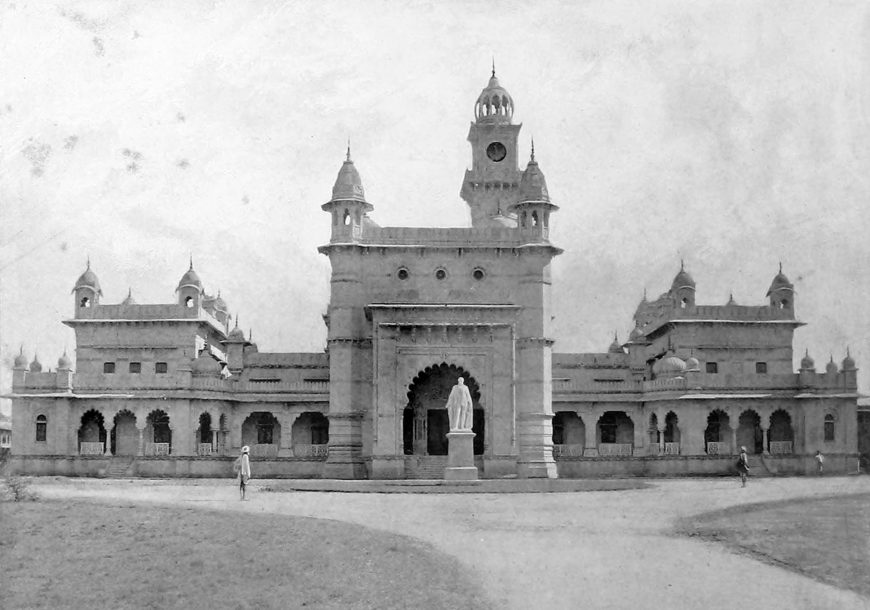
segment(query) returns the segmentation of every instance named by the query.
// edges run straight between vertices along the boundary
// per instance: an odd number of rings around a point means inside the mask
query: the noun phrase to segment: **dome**
[[[673,280],[671,288],[671,292],[675,292],[686,287],[692,290],[695,290],[695,282],[688,272],[684,268],[682,261],[680,270]]]
[[[815,370],[815,365],[814,360],[810,357],[808,353],[808,349],[806,349],[805,356],[801,359],[800,370]]]
[[[26,369],[28,365],[28,361],[23,351],[23,346],[21,346],[19,354],[15,357],[14,364],[14,369]]]
[[[509,93],[500,84],[493,67],[492,75],[486,87],[482,91],[475,104],[475,118],[478,123],[511,123],[514,109],[514,103]]]
[[[780,263],[779,273],[774,277],[766,296],[767,296],[779,290],[784,290],[793,291],[793,286],[782,271],[782,266]]]
[[[847,370],[855,370],[855,361],[851,356],[849,351],[847,348],[847,353],[846,357],[842,360],[842,370],[846,371]]]
[[[615,333],[613,341],[610,345],[608,351],[609,353],[618,354],[624,354],[625,352],[618,339],[618,337]]]
[[[131,305],[136,304],[136,302],[132,296],[132,290],[128,288],[128,294],[125,298],[121,303],[123,305]]]
[[[346,159],[338,173],[332,192],[332,200],[352,200],[366,202],[364,191],[360,175],[351,159],[350,151],[350,147],[348,146]]]
[[[227,313],[227,303],[223,300],[219,291],[217,296],[214,301],[214,309],[219,312]]]
[[[230,332],[228,336],[228,340],[235,342],[245,342],[246,340],[243,332],[238,326]]]
[[[700,371],[700,363],[698,359],[692,356],[685,361],[686,371]]]
[[[197,288],[200,291],[202,291],[202,284],[198,274],[194,271],[192,260],[191,260],[189,269],[182,277],[176,289],[177,291],[184,287],[189,286]]]
[[[35,353],[33,361],[30,364],[29,368],[30,372],[41,372],[43,367],[41,363],[38,361],[38,357]]]
[[[102,296],[102,293],[100,283],[95,273],[91,270],[89,261],[88,261],[86,270],[81,275],[76,282],[73,291],[83,288],[91,289],[96,294]]]
[[[659,360],[653,368],[655,373],[665,375],[683,373],[686,369],[686,362],[679,358],[673,355]]]
[[[62,356],[58,360],[58,367],[57,365],[58,370],[71,370],[72,366],[72,361],[68,356],[66,350],[65,350]]]
[[[519,202],[545,202],[549,203],[550,200],[544,175],[534,157],[534,146],[532,143],[532,149],[530,159],[526,168],[522,175],[519,187]]]
[[[200,354],[193,362],[191,371],[195,375],[220,375],[222,368],[220,363],[211,356],[208,349],[204,349]]]
[[[831,374],[835,374],[839,371],[838,370],[836,363],[833,361],[833,357],[831,355],[831,360],[827,363],[826,368],[826,373]]]

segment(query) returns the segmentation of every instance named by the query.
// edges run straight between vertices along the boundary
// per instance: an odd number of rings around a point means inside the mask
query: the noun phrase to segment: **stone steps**
[[[105,476],[109,478],[125,478],[128,476],[128,472],[135,458],[130,456],[117,456],[111,458],[110,463],[106,471]]]
[[[444,478],[444,471],[447,466],[447,456],[415,456],[406,458],[405,479],[431,479],[440,480]]]

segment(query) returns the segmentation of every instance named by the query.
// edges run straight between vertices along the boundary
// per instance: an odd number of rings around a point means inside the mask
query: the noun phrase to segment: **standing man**
[[[246,500],[246,484],[251,476],[251,471],[249,457],[249,446],[243,446],[239,457],[234,464],[234,469],[238,474],[240,494],[240,500]]]
[[[823,473],[823,469],[824,457],[819,449],[817,451],[814,458],[817,465],[817,474],[821,476]]]
[[[746,486],[747,477],[749,472],[748,456],[745,447],[741,447],[740,454],[736,466],[742,483],[742,487]]]

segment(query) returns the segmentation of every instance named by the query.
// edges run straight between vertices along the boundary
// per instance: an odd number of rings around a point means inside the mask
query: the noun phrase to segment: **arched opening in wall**
[[[47,438],[47,416],[41,414],[36,417],[35,428],[35,442],[46,442]]]
[[[193,297],[188,296],[187,298],[186,296],[184,303],[186,308],[193,308],[194,304],[194,300]]]
[[[687,298],[683,297],[680,302],[680,305],[682,309],[685,309],[688,305],[689,302]]]
[[[95,410],[89,410],[83,414],[78,431],[79,455],[103,455],[105,451],[107,439],[107,432],[104,423],[104,418],[102,414]]]
[[[252,412],[244,421],[242,425],[242,444],[250,447],[251,457],[277,457],[281,433],[281,427],[276,417],[270,412]]]
[[[707,419],[707,426],[704,433],[705,446],[705,450],[708,455],[721,455],[730,454],[731,450],[729,437],[730,431],[730,418],[724,411],[717,409],[710,413]]]
[[[89,297],[83,297],[80,301],[80,307],[83,308],[88,308],[91,306],[91,302]]]
[[[824,442],[835,442],[835,417],[831,414],[826,414],[824,420]]]
[[[138,430],[136,426],[136,418],[134,414],[128,410],[122,409],[113,418],[113,427],[111,433],[112,455],[134,456],[138,454],[139,437]]]
[[[598,449],[599,455],[606,457],[611,456],[631,456],[633,452],[634,432],[634,424],[630,417],[623,411],[606,411],[599,419],[597,423]]]
[[[533,211],[531,216],[532,222],[532,226],[534,227],[538,227],[539,225],[539,217],[537,211]]]
[[[172,432],[170,425],[170,419],[167,413],[158,409],[153,411],[147,416],[145,433],[146,443],[146,455],[171,455]]]
[[[327,417],[319,412],[305,412],[296,419],[291,428],[291,437],[293,452],[296,457],[326,457],[328,452],[329,432],[329,422]]]
[[[575,411],[559,411],[553,417],[553,433],[552,438],[554,446],[554,457],[571,456],[582,457],[585,446],[585,426],[583,421]]]
[[[759,415],[752,409],[743,411],[740,415],[738,420],[737,443],[739,447],[745,447],[750,454],[761,454],[763,451],[763,432],[760,424],[761,420]]]
[[[448,445],[449,419],[446,406],[451,389],[456,384],[459,377],[463,378],[472,398],[473,410],[472,430],[475,434],[473,442],[475,455],[483,455],[485,448],[485,415],[480,403],[480,392],[478,382],[462,368],[445,362],[425,368],[413,380],[407,393],[408,403],[403,412],[403,450],[406,455],[447,455]]]
[[[678,425],[679,421],[678,416],[673,411],[669,411],[666,416],[665,420],[664,441],[666,443],[681,443],[681,433]]]
[[[786,411],[782,409],[775,410],[770,418],[770,423],[768,443],[768,452],[774,455],[785,454],[789,454],[793,453],[794,433],[791,423],[791,417]]]
[[[198,427],[195,433],[196,451],[199,456],[207,456],[212,454],[214,450],[213,436],[212,431],[212,420],[211,416],[207,411],[200,414],[198,421]]]
[[[648,431],[649,445],[652,446],[658,446],[660,442],[660,433],[658,429],[658,419],[656,413],[651,413],[649,419]]]
[[[345,208],[342,221],[343,225],[347,226],[350,225],[351,220],[351,216],[349,210]]]

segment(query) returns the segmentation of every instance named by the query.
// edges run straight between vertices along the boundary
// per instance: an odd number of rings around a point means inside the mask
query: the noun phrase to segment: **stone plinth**
[[[444,480],[478,480],[478,471],[474,465],[473,442],[475,435],[472,431],[459,430],[447,433],[448,441],[448,464],[445,470]]]

